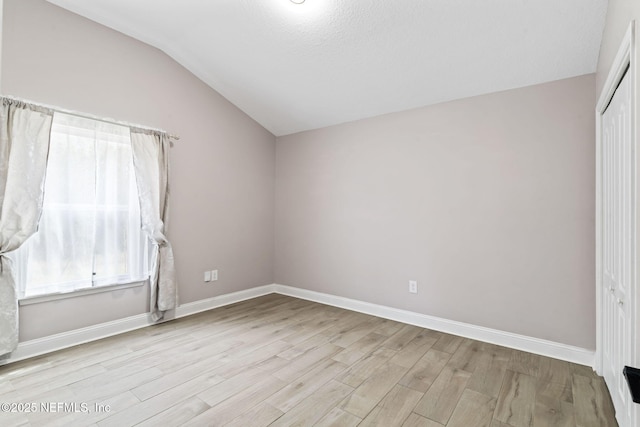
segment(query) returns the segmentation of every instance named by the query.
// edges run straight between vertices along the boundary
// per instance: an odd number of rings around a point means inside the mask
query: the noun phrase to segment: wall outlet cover
[[[412,293],[417,293],[417,281],[409,281],[409,292]]]

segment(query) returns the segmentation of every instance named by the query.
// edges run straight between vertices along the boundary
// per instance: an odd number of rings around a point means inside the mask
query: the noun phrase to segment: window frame
[[[140,217],[128,216],[128,230],[138,229],[140,233],[127,233],[127,257],[126,262],[129,273],[96,278],[95,267],[92,268],[93,274],[91,278],[48,283],[46,285],[31,287],[31,289],[43,289],[42,293],[27,292],[26,283],[22,286],[18,286],[18,300],[20,305],[27,305],[41,302],[130,288],[139,287],[149,282],[151,251],[154,246],[141,227]],[[128,204],[99,204],[96,199],[95,204],[79,203],[53,203],[47,204],[47,209],[67,210],[69,215],[82,210],[89,210],[94,212],[97,217],[100,212],[128,211],[133,203],[138,204],[137,189],[134,170],[131,169],[129,183]],[[75,135],[68,131],[67,135],[83,138],[92,138],[94,144],[100,144],[100,140],[96,137],[97,131],[92,132],[88,129],[78,128],[66,123],[56,123],[56,114],[70,115],[66,113],[56,113],[53,120],[51,135],[62,133],[65,128],[75,130]],[[16,282],[26,280],[27,275],[29,248],[25,247],[22,252],[17,251],[11,252],[14,263]],[[129,137],[116,138],[101,141],[106,144],[121,144],[132,145]],[[81,117],[81,119],[97,123],[103,122],[93,118]],[[93,256],[95,266],[96,248],[94,245]],[[84,133],[88,135],[78,135],[78,131]],[[116,126],[127,127],[119,124],[112,124]]]

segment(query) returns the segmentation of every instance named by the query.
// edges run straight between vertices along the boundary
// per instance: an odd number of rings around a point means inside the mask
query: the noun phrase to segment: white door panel
[[[603,206],[602,265],[603,305],[602,309],[603,357],[603,373],[616,409],[616,416],[622,426],[631,426],[631,416],[632,404],[628,388],[622,372],[624,366],[632,364],[631,329],[633,317],[629,311],[632,286],[636,278],[636,246],[635,235],[636,229],[635,146],[631,133],[631,92],[630,77],[626,74],[617,89],[610,104],[602,117],[602,196]]]

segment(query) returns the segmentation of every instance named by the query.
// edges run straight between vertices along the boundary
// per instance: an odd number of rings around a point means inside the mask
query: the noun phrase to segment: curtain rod
[[[0,97],[19,102],[49,109],[57,112],[102,122],[112,124],[156,132],[158,132],[166,135],[171,139],[176,140],[180,140],[180,136],[169,133],[161,129],[149,127],[108,118],[103,118],[87,113],[79,112],[45,104],[15,97],[14,96],[0,95]]]

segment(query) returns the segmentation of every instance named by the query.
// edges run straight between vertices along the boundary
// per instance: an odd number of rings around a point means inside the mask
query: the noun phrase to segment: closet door
[[[602,294],[603,374],[610,391],[620,426],[630,426],[632,405],[627,384],[622,372],[624,366],[632,364],[632,345],[631,328],[633,319],[631,293],[636,277],[636,225],[635,146],[631,131],[631,92],[630,77],[628,72],[623,78],[603,116],[602,127],[602,220],[602,284],[604,288]]]

